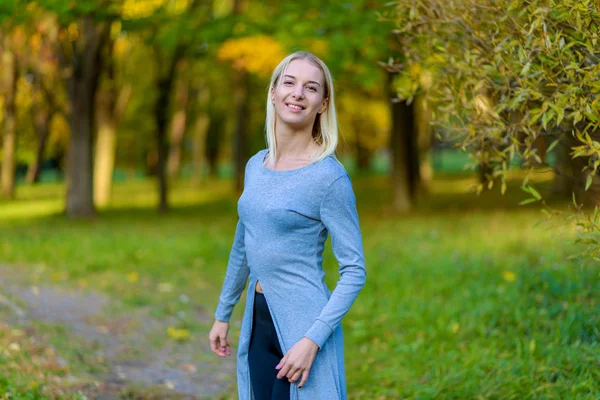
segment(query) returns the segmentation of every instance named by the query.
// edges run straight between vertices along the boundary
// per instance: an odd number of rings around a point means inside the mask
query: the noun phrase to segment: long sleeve
[[[228,322],[235,306],[238,302],[245,287],[250,272],[248,267],[245,249],[244,236],[245,232],[245,228],[241,220],[238,220],[234,240],[230,254],[224,282],[220,296],[220,300],[215,313],[215,318],[220,321]]]
[[[356,201],[349,176],[345,174],[330,185],[321,203],[320,210],[320,217],[331,238],[333,252],[338,262],[340,277],[326,305],[312,326],[305,335],[321,348],[325,342],[339,324],[353,303],[366,281],[366,273],[362,241],[356,205]]]

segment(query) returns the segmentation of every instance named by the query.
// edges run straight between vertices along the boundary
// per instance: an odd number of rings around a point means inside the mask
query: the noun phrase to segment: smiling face
[[[274,104],[277,121],[281,122],[295,128],[302,128],[308,126],[312,127],[318,113],[322,113],[327,107],[328,100],[325,96],[326,88],[323,74],[320,68],[307,60],[303,59],[295,59],[289,63],[287,67],[271,90],[271,96]]]

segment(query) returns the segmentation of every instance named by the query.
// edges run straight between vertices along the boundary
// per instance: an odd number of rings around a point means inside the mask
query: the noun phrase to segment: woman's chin
[[[312,122],[308,120],[304,117],[299,116],[295,117],[297,118],[286,116],[282,117],[279,117],[278,119],[280,123],[284,125],[297,130],[300,129],[304,128],[308,126],[312,126],[312,123],[314,123],[314,119]]]

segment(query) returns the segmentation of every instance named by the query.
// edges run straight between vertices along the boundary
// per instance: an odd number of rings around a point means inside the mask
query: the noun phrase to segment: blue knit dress
[[[239,219],[215,318],[221,321],[228,321],[235,306],[239,300],[249,278],[248,291],[238,347],[237,362],[237,381],[240,400],[253,400],[248,361],[248,351],[251,334],[254,297],[256,282],[260,282],[271,313],[279,341],[284,354],[303,337],[308,337],[320,347],[303,388],[298,388],[299,381],[290,385],[290,400],[331,400],[347,398],[344,363],[343,335],[341,321],[351,306],[365,282],[366,274],[361,233],[350,176],[333,155],[295,170],[277,171],[266,168],[262,163],[269,150],[263,149],[253,156],[246,165],[244,190],[238,202]],[[333,292],[329,291],[323,279],[322,256],[327,235],[331,236],[333,252],[338,262],[340,277]]]

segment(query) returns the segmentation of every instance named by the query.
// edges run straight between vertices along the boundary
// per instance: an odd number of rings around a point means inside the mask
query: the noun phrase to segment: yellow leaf
[[[514,282],[516,279],[516,277],[515,273],[511,271],[505,270],[502,274],[505,281],[510,282]]]
[[[456,334],[460,329],[460,324],[457,322],[453,322],[450,326],[450,328],[451,332]]]
[[[180,329],[173,327],[168,327],[167,332],[168,336],[173,339],[176,340],[180,341],[188,339],[190,337],[190,333],[188,329]]]
[[[135,283],[139,281],[139,276],[138,272],[134,272],[136,271],[129,273],[127,277],[127,280],[132,283]]]
[[[73,41],[77,40],[79,33],[77,24],[73,23],[72,23],[68,26],[68,30],[69,38],[72,42]]]
[[[532,354],[534,352],[536,347],[536,343],[535,340],[532,339],[529,343],[529,349]]]

